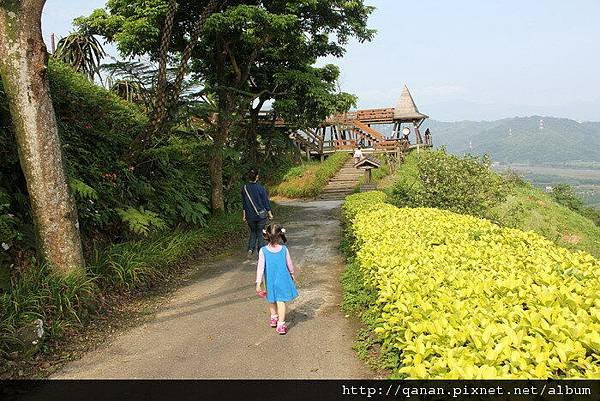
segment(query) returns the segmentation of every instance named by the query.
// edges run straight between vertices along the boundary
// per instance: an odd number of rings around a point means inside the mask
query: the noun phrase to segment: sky
[[[600,27],[596,20],[600,13],[600,0],[487,0],[427,0],[413,1],[391,0],[365,0],[376,8],[368,24],[379,32],[371,43],[350,42],[342,59],[326,59],[319,62],[337,64],[342,70],[340,89],[358,95],[358,108],[394,107],[403,86],[408,86],[420,111],[438,120],[448,121],[467,120],[491,120],[508,117],[536,115],[563,117],[579,120],[600,121],[600,53],[599,49]],[[104,5],[105,0],[47,0],[42,23],[47,44],[52,31],[60,38],[72,31],[72,19]],[[109,53],[116,55],[115,48],[108,46]]]

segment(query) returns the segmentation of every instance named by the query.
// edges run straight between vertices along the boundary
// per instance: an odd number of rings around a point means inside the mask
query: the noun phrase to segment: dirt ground
[[[288,246],[296,266],[299,297],[290,304],[287,319],[289,330],[286,336],[278,335],[268,324],[268,314],[266,301],[256,296],[254,288],[256,261],[244,259],[240,254],[217,260],[197,260],[198,272],[190,284],[174,292],[151,319],[120,334],[97,349],[72,362],[55,374],[53,378],[370,378],[374,375],[356,356],[352,348],[355,335],[353,324],[344,316],[339,307],[341,296],[340,274],[345,265],[338,249],[341,232],[340,221],[336,218],[339,201],[314,201],[310,202],[283,202],[294,209],[284,224],[287,230]]]

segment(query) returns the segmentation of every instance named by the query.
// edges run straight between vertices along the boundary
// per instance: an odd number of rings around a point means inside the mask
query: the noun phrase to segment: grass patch
[[[282,196],[288,198],[308,198],[318,196],[331,178],[339,171],[348,159],[350,155],[347,153],[335,153],[322,162],[309,162],[302,165],[290,168],[283,177],[280,183],[270,188],[271,195]]]
[[[491,209],[494,220],[503,226],[521,229],[527,231],[531,230],[549,239],[558,245],[573,250],[583,250],[600,259],[600,227],[595,225],[593,221],[570,209],[555,202],[551,197],[527,182],[512,187],[505,201]]]
[[[63,277],[52,274],[46,265],[42,265],[36,268],[30,268],[15,281],[8,292],[0,293],[0,359],[15,351],[27,357],[38,351],[42,345],[32,343],[37,339],[35,335],[36,329],[34,322],[38,319],[42,319],[45,338],[57,338],[61,336],[69,329],[85,322],[96,309],[99,289],[93,278],[79,274]]]
[[[103,251],[98,253],[90,268],[93,275],[99,277],[103,286],[129,290],[146,287],[160,281],[168,276],[181,259],[191,254],[205,252],[222,240],[225,240],[244,230],[245,226],[241,220],[240,215],[236,214],[227,214],[210,220],[206,228],[187,230],[177,230],[166,235],[118,244],[112,245]]]

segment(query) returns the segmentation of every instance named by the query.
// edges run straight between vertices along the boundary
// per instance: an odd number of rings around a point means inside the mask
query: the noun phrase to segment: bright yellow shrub
[[[364,212],[373,209],[375,209],[386,202],[387,196],[384,192],[378,191],[368,191],[370,192],[359,193],[348,196],[342,209],[342,213],[345,220],[350,221],[360,212]]]
[[[360,203],[380,195],[360,195],[349,199],[343,208],[355,241],[356,256],[368,284],[378,291],[377,307],[380,314],[380,323],[376,330],[386,349],[397,349],[401,356],[396,375],[413,378],[497,378],[600,377],[600,262],[587,253],[567,251],[535,233],[500,227],[486,220],[441,210],[424,208],[399,208],[381,203],[360,212]]]

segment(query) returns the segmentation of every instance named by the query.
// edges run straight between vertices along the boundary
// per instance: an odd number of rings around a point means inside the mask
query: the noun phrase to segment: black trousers
[[[262,231],[266,225],[267,219],[260,220],[252,220],[246,221],[250,229],[250,235],[248,245],[248,251],[256,251],[261,248],[265,245],[265,243]]]

